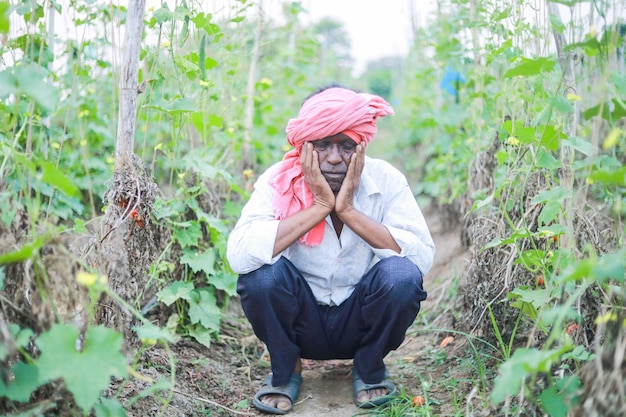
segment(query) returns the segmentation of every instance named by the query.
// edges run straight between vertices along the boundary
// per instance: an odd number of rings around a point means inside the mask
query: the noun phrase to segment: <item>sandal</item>
[[[363,382],[363,381],[357,373],[355,369],[353,369],[353,400],[357,407],[364,409],[368,409],[385,404],[394,398],[397,394],[397,388],[391,379],[389,379],[389,375],[385,369],[385,378],[380,383],[374,384],[368,384]],[[381,389],[379,388],[387,389],[388,394],[368,400],[364,402],[358,402],[357,397],[358,393],[362,391],[368,391],[374,389]]]
[[[264,382],[261,388],[254,397],[253,404],[259,410],[266,413],[283,415],[288,413],[292,410],[299,393],[300,386],[302,382],[302,375],[294,373],[286,385],[276,387],[272,386],[272,375],[268,376]],[[291,402],[291,408],[284,410],[264,404],[260,399],[263,395],[279,394],[288,397]]]

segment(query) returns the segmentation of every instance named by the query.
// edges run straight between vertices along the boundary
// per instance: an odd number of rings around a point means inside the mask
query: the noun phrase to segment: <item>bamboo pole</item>
[[[130,0],[127,9],[125,34],[121,64],[119,88],[119,106],[118,129],[116,145],[116,160],[115,165],[117,169],[124,165],[133,153],[136,122],[138,87],[138,78],[139,58],[145,6],[145,0]]]
[[[258,15],[254,41],[253,47],[251,53],[250,66],[248,72],[245,113],[243,136],[242,159],[243,170],[253,168],[254,164],[253,159],[252,133],[254,117],[254,104],[255,88],[257,77],[257,67],[260,56],[260,48],[264,27],[264,18],[263,1],[260,0],[258,6]]]
[[[573,67],[574,63],[571,54],[564,52],[565,39],[562,33],[553,28],[553,35],[558,56],[559,63],[563,72],[563,94],[573,93],[577,94],[576,82]],[[574,180],[571,165],[574,160],[574,151],[572,147],[566,146],[560,146],[560,159],[561,163],[560,176],[560,184],[564,189],[573,191]],[[563,224],[569,232],[574,230],[573,226],[574,210],[573,204],[574,198],[573,195],[564,201],[564,215]],[[575,101],[573,114],[566,121],[564,129],[568,136],[575,136],[578,128],[580,107]],[[571,248],[575,246],[574,236],[564,235],[561,240],[561,246],[565,248]],[[556,3],[548,1],[549,12],[553,15],[560,21],[561,19],[559,7]]]

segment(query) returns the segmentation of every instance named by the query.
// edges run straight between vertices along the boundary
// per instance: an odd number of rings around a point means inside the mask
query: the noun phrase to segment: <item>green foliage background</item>
[[[139,98],[135,152],[144,160],[163,193],[152,214],[172,232],[170,246],[181,249],[177,259],[163,255],[147,273],[162,284],[158,301],[177,306],[180,317],[174,329],[207,345],[220,332],[221,296],[233,297],[236,278],[224,260],[225,241],[258,173],[281,157],[285,150],[284,127],[310,92],[333,81],[382,95],[394,105],[397,116],[380,121],[380,135],[369,153],[389,158],[411,178],[416,196],[426,204],[453,207],[457,218],[479,214],[504,221],[505,231],[484,248],[514,247],[519,261],[529,272],[546,276],[546,288],[518,287],[503,297],[547,334],[542,348],[510,352],[497,331],[499,317],[493,317],[495,333],[503,348],[498,384],[491,397],[493,406],[518,393],[523,382],[549,373],[578,347],[565,333],[566,318],[574,317],[572,306],[589,286],[596,284],[600,294],[609,294],[624,283],[624,216],[626,212],[626,84],[624,2],[545,2],[533,13],[529,1],[440,0],[430,21],[415,29],[412,48],[407,57],[383,57],[356,78],[347,35],[340,24],[327,18],[312,25],[303,24],[306,11],[299,2],[285,2],[280,21],[265,17],[260,33],[256,6],[247,0],[229,2],[228,13],[217,15],[198,3],[183,1],[146,10],[139,79],[143,91]],[[18,212],[27,212],[28,226],[20,250],[0,254],[0,288],[6,279],[3,265],[33,258],[52,235],[78,230],[105,211],[103,199],[113,172],[117,121],[120,33],[125,17],[125,7],[97,1],[69,2],[65,8],[53,1],[0,1],[0,173],[0,220],[8,230]],[[30,335],[44,352],[38,362],[30,359],[14,370],[15,375],[29,375],[38,363],[42,384],[54,377],[64,377],[82,409],[90,410],[98,399],[72,388],[73,377],[56,373],[45,361],[60,348],[47,349],[51,336],[69,340],[69,330],[58,326],[43,335]],[[613,240],[606,254],[578,241],[573,212],[590,206],[612,219]],[[574,404],[572,391],[559,387],[551,391],[530,389],[527,399],[551,415],[560,415]],[[512,211],[525,208],[524,196],[514,193],[538,175],[544,187],[532,202],[542,211],[536,226],[512,221]],[[475,174],[477,156],[488,152],[494,159],[492,183],[468,188]],[[54,33],[46,19],[52,12],[71,20],[76,33],[64,38]],[[8,388],[3,395],[22,403],[38,385]],[[251,54],[257,33],[261,34],[260,58],[252,75],[254,90],[249,89]],[[104,377],[123,376],[118,357],[101,366]],[[549,239],[555,244],[522,250],[523,242]],[[252,99],[254,113],[251,127],[245,120],[247,99]],[[215,202],[210,213],[197,202],[208,194]],[[172,283],[166,278],[182,266],[183,273]],[[146,339],[165,340],[171,336],[157,332]],[[451,75],[453,94],[441,83]],[[94,333],[106,338],[106,330],[94,326]],[[547,310],[557,318],[545,324]],[[561,14],[547,12],[556,4]],[[115,334],[106,342],[116,347]],[[608,296],[600,302],[614,304]],[[520,368],[528,379],[519,379]]]

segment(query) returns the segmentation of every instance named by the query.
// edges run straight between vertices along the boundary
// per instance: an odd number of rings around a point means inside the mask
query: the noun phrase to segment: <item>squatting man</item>
[[[239,274],[237,289],[243,309],[256,335],[266,344],[271,360],[271,373],[253,399],[253,405],[264,413],[287,414],[296,402],[302,380],[301,358],[317,360],[353,359],[353,400],[358,407],[369,408],[386,403],[398,393],[386,369],[384,359],[389,352],[399,347],[427,295],[422,283],[433,262],[434,244],[426,223],[404,175],[386,161],[365,156],[365,150],[377,131],[377,119],[394,113],[392,107],[381,97],[334,85],[315,92],[305,100],[296,118],[289,120],[286,129],[286,139],[293,149],[260,176],[238,222],[229,237],[227,257],[233,270]]]

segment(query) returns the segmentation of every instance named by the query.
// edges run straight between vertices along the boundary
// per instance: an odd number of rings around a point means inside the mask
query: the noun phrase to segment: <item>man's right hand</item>
[[[318,155],[311,142],[305,142],[301,149],[301,156],[300,160],[302,167],[305,182],[313,195],[314,199],[314,204],[327,208],[329,212],[335,209],[335,196],[330,186],[322,174],[319,165],[319,160]]]

